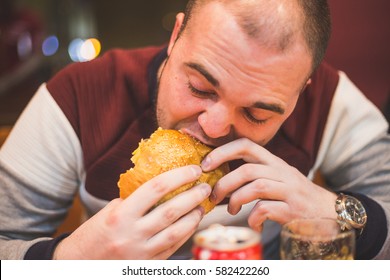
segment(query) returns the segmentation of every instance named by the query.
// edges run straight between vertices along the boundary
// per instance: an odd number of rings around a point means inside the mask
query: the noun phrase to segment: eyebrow
[[[285,109],[283,108],[278,104],[259,102],[255,102],[252,106],[253,108],[257,108],[266,110],[274,112],[279,114],[282,115],[285,113]]]
[[[219,81],[214,77],[201,65],[197,63],[185,63],[185,65],[192,69],[193,69],[198,72],[206,78],[214,87],[218,88],[220,85]],[[278,104],[261,102],[259,101],[260,102],[256,102],[250,107],[271,111],[279,114],[282,115],[285,113],[285,109],[283,108]]]
[[[220,85],[219,81],[214,77],[201,65],[197,63],[185,63],[185,65],[192,69],[196,70],[198,72],[206,78],[214,87],[218,88]]]

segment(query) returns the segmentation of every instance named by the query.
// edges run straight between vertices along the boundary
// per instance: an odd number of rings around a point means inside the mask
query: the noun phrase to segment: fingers
[[[147,249],[151,249],[156,252],[159,252],[152,258],[157,259],[166,259],[171,255],[179,248],[190,238],[197,228],[203,216],[203,211],[198,208],[196,208],[186,215],[182,217],[169,227],[158,233],[148,240]]]
[[[111,254],[114,258],[148,258],[166,258],[191,236],[203,216],[204,211],[197,206],[211,194],[211,187],[207,184],[201,184],[190,189],[178,195],[150,211],[151,208],[166,194],[186,184],[197,180],[201,174],[201,168],[198,166],[185,166],[164,173],[145,183],[126,199],[119,199],[112,202],[101,214],[109,234],[109,241],[105,245],[109,252],[115,251]],[[98,232],[103,232],[100,227]]]
[[[259,187],[258,194],[255,198],[264,198],[259,195],[266,195],[267,198],[271,198],[269,196],[270,191],[269,186],[273,181],[278,182],[279,180],[280,172],[275,169],[268,166],[257,164],[244,164],[235,170],[226,175],[219,180],[213,191],[213,197],[216,203],[218,203],[224,199],[228,194],[234,191],[239,189],[247,184],[253,188],[257,186]],[[271,197],[274,199],[279,200],[281,195],[283,194],[283,190],[275,192],[275,197]],[[252,192],[257,190],[252,189]]]
[[[222,163],[237,159],[242,159],[247,162],[254,163],[260,163],[270,165],[280,160],[275,156],[265,149],[257,144],[245,138],[243,138],[231,142],[217,148],[210,152],[203,161],[201,166],[204,171],[209,171],[214,169],[221,165]]]
[[[201,167],[194,165],[190,165],[188,166],[180,167],[161,174],[155,177],[138,188],[133,194],[126,198],[120,206],[124,214],[133,217],[141,217],[151,209],[163,196],[176,189],[188,183],[196,181],[200,176],[202,172]]]
[[[176,221],[181,217],[189,212],[195,208],[209,196],[211,192],[211,187],[207,184],[200,184],[184,192],[179,194],[173,198],[154,209],[149,213],[140,219],[140,222],[143,224],[145,232],[148,232],[148,234],[152,235],[156,234],[169,226]],[[201,213],[203,216],[204,209],[199,208],[198,211],[203,212]]]
[[[252,210],[249,216],[248,221],[248,225],[253,229],[257,231],[261,231],[263,223],[267,220],[271,220],[283,224],[287,221],[292,219],[291,213],[289,211],[289,207],[285,202],[279,201],[260,200],[255,206]]]
[[[211,192],[211,187],[207,184],[201,184],[176,196],[170,200],[162,204],[146,215],[140,220],[144,227],[149,229],[149,235],[152,236],[147,243],[147,247],[155,252],[159,252],[152,259],[166,259],[172,254],[183,244],[190,238],[195,231],[204,215],[204,209],[196,206],[208,198]]]
[[[260,178],[248,184],[234,192],[231,196],[229,201],[228,210],[230,214],[235,215],[240,211],[242,205],[246,204],[257,199],[277,201],[283,201],[286,195],[286,190],[285,186],[281,183],[276,181],[264,178]]]

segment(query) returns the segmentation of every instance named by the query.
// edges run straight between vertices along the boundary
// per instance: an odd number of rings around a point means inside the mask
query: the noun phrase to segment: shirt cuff
[[[53,254],[57,245],[64,239],[70,235],[70,233],[65,233],[63,234],[50,240],[41,241],[36,243],[29,248],[24,257],[25,260],[50,260],[53,258]]]

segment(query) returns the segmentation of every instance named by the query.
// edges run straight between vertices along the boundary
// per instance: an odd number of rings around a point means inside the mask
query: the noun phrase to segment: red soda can
[[[224,226],[218,225],[214,225],[195,234],[193,241],[194,243],[192,250],[194,259],[199,260],[258,260],[262,259],[262,248],[260,240],[260,234],[249,228],[245,227]]]

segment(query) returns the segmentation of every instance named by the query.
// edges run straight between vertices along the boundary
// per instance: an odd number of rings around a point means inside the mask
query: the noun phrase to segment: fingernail
[[[214,187],[212,193],[210,196],[211,199],[212,197],[212,202],[216,204],[219,204],[223,199],[223,197],[218,198],[217,194],[216,194],[215,190],[218,189],[220,184],[219,181],[214,185]]]
[[[194,175],[194,177],[198,178],[201,174],[202,173],[202,169],[197,166],[192,166],[191,169]]]
[[[200,206],[196,206],[198,207],[195,207],[193,211],[194,211],[194,215],[196,213],[198,216],[199,214],[199,219],[202,219],[203,218],[205,214],[205,210],[204,207]]]
[[[215,193],[213,192],[211,193],[209,198],[212,203],[216,204],[217,198]]]
[[[211,161],[210,157],[207,157],[202,161],[201,166],[204,171],[208,171],[211,165]]]
[[[230,204],[228,204],[227,210],[229,214],[234,215],[232,212],[232,206],[231,208]]]
[[[203,215],[204,217],[205,211],[204,207],[200,206],[198,206],[198,209],[202,217]]]
[[[231,207],[229,203],[228,206],[228,211],[231,215],[235,215],[239,212],[241,211],[241,207],[238,208],[238,210],[235,210],[232,206]]]
[[[206,184],[202,184],[201,187],[202,192],[204,195],[204,196],[208,197],[210,195],[211,189],[210,185]]]

